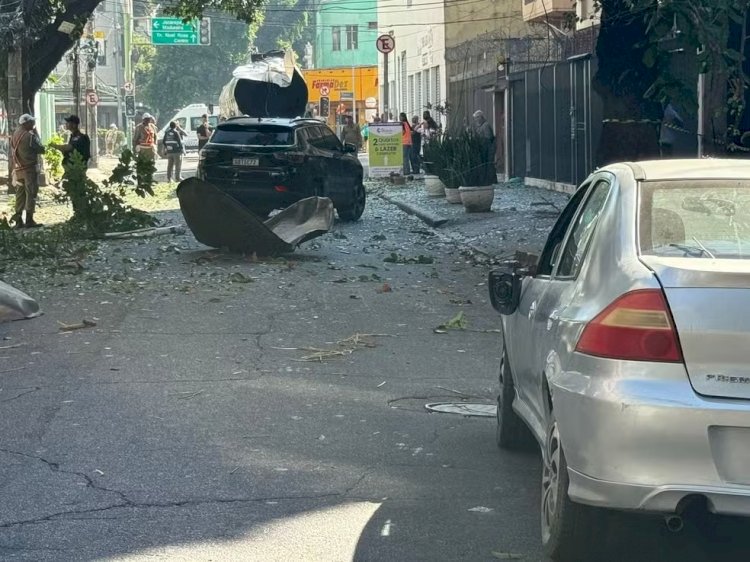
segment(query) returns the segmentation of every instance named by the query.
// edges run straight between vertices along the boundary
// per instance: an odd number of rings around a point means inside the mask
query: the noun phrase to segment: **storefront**
[[[302,70],[308,89],[308,109],[313,116],[325,119],[328,125],[337,129],[343,122],[344,116],[352,115],[361,125],[372,120],[377,113],[378,71],[377,66],[361,66],[359,67],[345,67],[321,69],[310,69]]]

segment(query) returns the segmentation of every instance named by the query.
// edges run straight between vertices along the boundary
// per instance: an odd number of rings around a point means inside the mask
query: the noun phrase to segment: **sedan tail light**
[[[663,293],[660,289],[649,289],[630,292],[618,298],[589,323],[583,331],[576,348],[578,352],[595,356],[614,359],[661,362],[682,362],[682,355],[676,330]]]

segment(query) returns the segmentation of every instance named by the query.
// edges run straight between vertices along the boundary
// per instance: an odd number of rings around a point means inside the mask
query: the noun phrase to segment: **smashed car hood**
[[[263,54],[253,54],[250,63],[236,68],[233,72],[233,79],[223,88],[220,98],[220,114],[225,117],[238,116],[288,118],[300,117],[304,114],[308,100],[308,90],[303,77],[295,65],[292,51],[275,51]]]
[[[38,303],[28,295],[9,285],[0,281],[0,322],[5,322],[36,317],[41,314]]]
[[[312,197],[301,200],[266,221],[262,220],[233,198],[211,184],[196,178],[188,178],[178,185],[177,194],[182,212],[188,226],[198,241],[208,246],[228,249],[233,252],[271,256],[292,252],[299,244],[328,232],[332,228],[334,220],[334,205],[329,198]]]

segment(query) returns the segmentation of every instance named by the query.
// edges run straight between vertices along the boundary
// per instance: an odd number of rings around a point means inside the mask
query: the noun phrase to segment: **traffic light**
[[[328,97],[320,97],[320,116],[324,117],[328,117],[330,113],[330,101]]]
[[[125,95],[125,112],[127,117],[131,118],[135,117],[136,114],[135,99],[134,95]]]
[[[199,38],[200,45],[211,45],[211,33],[210,18],[205,18],[200,20],[200,40]]]

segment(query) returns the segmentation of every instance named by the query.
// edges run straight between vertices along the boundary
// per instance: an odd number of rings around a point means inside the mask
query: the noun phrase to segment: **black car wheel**
[[[525,448],[535,441],[525,424],[512,408],[512,404],[515,397],[515,391],[513,378],[508,358],[507,350],[503,343],[503,352],[501,360],[499,378],[499,394],[497,400],[496,429],[496,442],[498,447],[502,449],[516,450]]]
[[[338,209],[337,208],[338,214],[341,220],[349,222],[357,221],[362,215],[364,211],[366,203],[366,192],[363,184],[360,179],[356,185],[352,204],[350,206]]]

